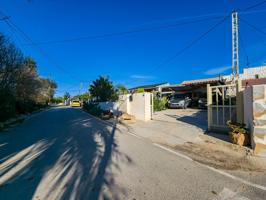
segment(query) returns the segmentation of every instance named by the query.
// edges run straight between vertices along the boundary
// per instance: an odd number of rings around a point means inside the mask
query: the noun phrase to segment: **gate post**
[[[243,92],[242,83],[241,79],[238,79],[236,85],[236,111],[237,115],[236,118],[238,123],[244,123],[244,109]]]
[[[212,90],[209,83],[208,85],[207,83],[207,104],[208,108],[207,106],[208,112],[208,130],[209,132],[211,128],[212,116]]]

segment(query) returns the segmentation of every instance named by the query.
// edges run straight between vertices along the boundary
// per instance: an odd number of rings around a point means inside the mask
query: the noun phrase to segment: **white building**
[[[244,68],[243,70],[243,74],[240,75],[240,77],[244,80],[251,79],[266,78],[266,66],[258,66],[260,67]]]

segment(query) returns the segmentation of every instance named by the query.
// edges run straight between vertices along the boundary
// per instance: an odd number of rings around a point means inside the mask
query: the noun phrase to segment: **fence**
[[[236,87],[235,83],[230,85],[225,85],[213,86],[207,85],[207,89],[208,111],[208,129],[211,130],[215,130],[224,131],[228,130],[228,128],[226,122],[230,120],[232,121],[236,121]]]

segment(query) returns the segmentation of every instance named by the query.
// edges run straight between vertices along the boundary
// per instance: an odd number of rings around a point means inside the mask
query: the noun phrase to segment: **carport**
[[[221,85],[225,84],[225,78],[220,76],[221,77],[202,79],[194,80],[184,81],[180,84],[171,85],[167,86],[163,86],[161,90],[161,95],[164,96],[171,96],[177,94],[188,94],[189,97],[196,101],[200,98],[204,98],[207,99],[207,84],[214,85]]]

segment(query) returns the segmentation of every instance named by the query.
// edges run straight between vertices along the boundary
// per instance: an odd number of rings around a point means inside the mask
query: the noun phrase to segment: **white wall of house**
[[[258,66],[260,67],[244,68],[243,70],[243,74],[241,74],[241,78],[245,80],[246,79],[264,78],[266,78],[266,66]]]
[[[136,119],[146,121],[151,120],[152,116],[151,95],[151,93],[146,92],[144,93],[137,93],[133,94],[121,95],[119,97],[119,110],[121,111],[129,114],[135,116]]]

